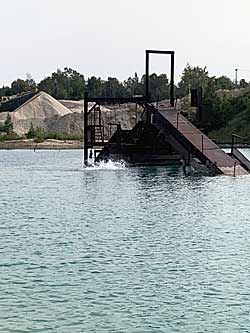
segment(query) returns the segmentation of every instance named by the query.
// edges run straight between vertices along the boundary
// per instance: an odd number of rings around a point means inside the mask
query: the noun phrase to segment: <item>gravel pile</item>
[[[64,116],[68,114],[72,114],[72,111],[51,96],[44,92],[40,92],[26,102],[14,111],[10,113],[14,126],[14,130],[17,134],[21,135],[25,134],[29,130],[31,121],[34,127],[39,127],[47,129],[46,121],[51,117],[55,117],[59,118]],[[0,121],[4,122],[7,116],[7,112],[2,112],[4,113],[0,113]]]
[[[83,133],[83,122],[82,117],[83,105],[83,101],[78,101],[64,100],[58,101],[51,96],[44,92],[40,92],[33,97],[18,108],[13,112],[9,112],[14,125],[14,130],[17,134],[22,136],[28,132],[32,121],[34,128],[39,127],[47,131],[56,132],[62,132],[68,134],[72,134],[79,135]],[[136,111],[132,104],[124,104],[126,105],[121,105],[101,107],[102,111],[102,118],[104,122],[105,132],[109,133],[109,123],[115,124],[120,123],[123,129],[129,129],[133,127],[141,112],[140,108]],[[0,122],[5,122],[8,112],[0,113]],[[93,107],[93,103],[89,103],[89,108]]]

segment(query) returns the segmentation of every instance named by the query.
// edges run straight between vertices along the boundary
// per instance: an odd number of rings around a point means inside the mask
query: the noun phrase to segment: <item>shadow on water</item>
[[[184,175],[182,166],[158,166],[160,167],[153,166],[148,167],[141,167],[131,168],[130,171],[135,177],[135,180],[139,181],[141,184],[152,187],[161,186],[165,183],[176,188],[181,187],[196,187],[196,186],[200,187],[208,182],[214,178],[209,176],[204,176],[195,172],[188,175]]]
[[[140,176],[141,178],[148,177],[157,177],[168,176],[170,177],[183,176],[182,168],[179,166],[150,166],[146,167],[141,167],[135,168]]]

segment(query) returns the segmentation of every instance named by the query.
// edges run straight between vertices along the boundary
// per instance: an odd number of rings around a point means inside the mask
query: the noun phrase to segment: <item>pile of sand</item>
[[[82,115],[79,113],[75,112],[75,113],[68,114],[64,116],[60,117],[56,116],[45,119],[44,123],[45,125],[46,130],[52,132],[61,132],[69,134],[80,135],[84,134],[83,133],[83,124]]]
[[[63,105],[58,101],[51,96],[44,92],[40,92],[34,96],[15,110],[15,111],[10,113],[14,126],[14,130],[17,134],[21,135],[25,134],[29,130],[31,121],[34,127],[39,127],[47,129],[45,121],[51,117],[62,117],[73,112]],[[5,121],[8,113],[4,112],[0,114],[0,121]]]
[[[78,101],[70,100],[59,100],[60,103],[65,106],[65,107],[73,112],[79,113],[83,112],[84,102],[83,100]]]
[[[40,92],[33,97],[14,111],[15,118],[16,120],[23,119],[34,118],[32,119],[39,118],[47,118],[55,115],[59,116],[63,116],[69,113],[71,113],[71,111],[51,96],[44,92]]]
[[[44,92],[40,92],[34,96],[14,111],[10,113],[14,126],[14,130],[17,134],[22,136],[28,132],[32,121],[34,128],[39,127],[47,131],[56,132],[61,132],[69,134],[81,135],[83,132],[83,119],[82,115],[83,111],[83,101],[78,101],[64,100],[58,101],[51,96]],[[126,104],[122,105],[112,105],[104,107],[101,107],[105,130],[107,133],[109,130],[109,124],[115,124],[120,123],[123,129],[129,129],[133,127],[141,112],[140,108],[136,111],[134,107],[130,104]],[[0,113],[0,122],[5,122],[8,112]],[[93,107],[93,103],[89,103],[89,108]]]

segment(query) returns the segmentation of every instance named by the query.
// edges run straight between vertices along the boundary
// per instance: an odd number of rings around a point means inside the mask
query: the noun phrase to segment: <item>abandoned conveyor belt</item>
[[[249,173],[230,156],[227,154],[217,145],[197,128],[174,108],[170,107],[159,106],[158,108],[154,108],[153,113],[153,125],[166,137],[168,141],[172,142],[182,155],[186,156],[191,155],[199,159],[201,163],[209,167],[216,169],[218,173],[229,175],[244,175]]]

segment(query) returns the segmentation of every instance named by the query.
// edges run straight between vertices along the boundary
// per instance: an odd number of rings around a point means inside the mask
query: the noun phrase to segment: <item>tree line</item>
[[[37,84],[29,73],[26,79],[18,79],[12,82],[10,86],[3,86],[0,90],[0,96],[9,96],[32,90],[44,91],[51,95],[57,99],[65,99],[78,100],[83,99],[84,92],[88,91],[90,97],[131,97],[137,95],[144,95],[145,89],[145,74],[140,79],[137,73],[122,82],[114,77],[110,77],[106,80],[93,76],[89,78],[85,79],[84,75],[79,73],[73,69],[67,67],[62,70],[58,70],[42,80]],[[205,95],[209,95],[214,91],[221,89],[233,89],[237,87],[244,88],[250,86],[243,78],[237,86],[228,76],[219,76],[221,77],[210,76],[206,67],[192,66],[188,63],[183,71],[179,82],[175,87],[175,96],[180,97],[187,95],[192,88],[203,87]],[[152,101],[162,100],[169,98],[169,80],[166,74],[160,74],[152,73],[149,78],[150,86],[150,96]]]
[[[204,125],[204,130],[209,133],[213,132],[213,134],[224,128],[228,139],[232,130],[238,133],[242,133],[250,139],[250,129],[248,135],[246,132],[247,125],[250,120],[250,83],[243,79],[236,85],[229,77],[223,75],[219,77],[210,76],[206,67],[192,66],[188,63],[183,71],[178,84],[174,86],[175,92],[175,96],[180,98],[188,95],[192,88],[202,87],[203,89],[205,112],[209,119],[206,125]],[[31,75],[27,75],[26,80],[18,79],[12,82],[10,86],[3,86],[0,90],[0,96],[9,96],[32,90],[44,91],[58,99],[81,100],[84,96],[84,92],[88,91],[90,97],[132,97],[136,95],[144,95],[145,89],[145,76],[139,77],[137,73],[122,82],[116,78],[110,77],[106,80],[93,76],[87,79],[81,74],[70,68],[64,68],[64,70],[58,70],[38,83],[35,82]],[[169,98],[169,80],[166,74],[162,74],[158,75],[154,73],[150,75],[150,96],[152,101],[167,99]],[[0,132],[12,132],[10,117],[8,121],[0,127]],[[243,94],[238,95],[233,93],[235,88],[249,88],[244,90]],[[228,90],[233,92],[228,94],[222,95],[217,94],[219,90]]]

